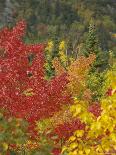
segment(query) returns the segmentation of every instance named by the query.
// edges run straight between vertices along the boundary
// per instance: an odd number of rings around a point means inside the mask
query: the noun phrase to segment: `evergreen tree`
[[[90,22],[89,29],[89,30],[85,43],[84,47],[85,45],[83,52],[83,54],[87,57],[90,55],[88,54],[95,53],[97,55],[100,50],[100,48],[97,35],[96,34],[96,30],[95,25],[93,20],[91,20]]]
[[[86,56],[87,57],[91,54],[95,54],[96,56],[96,60],[93,65],[92,70],[93,71],[98,70],[96,71],[101,71],[105,69],[108,63],[108,53],[106,51],[102,51],[101,46],[100,48],[99,40],[97,35],[97,31],[95,26],[94,21],[95,20],[91,19],[89,27],[89,31],[85,42],[84,46],[82,50],[82,55]]]

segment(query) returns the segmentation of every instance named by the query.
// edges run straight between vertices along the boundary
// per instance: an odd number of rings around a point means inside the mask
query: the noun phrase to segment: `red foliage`
[[[96,117],[99,117],[101,114],[102,110],[100,104],[101,103],[94,103],[91,105],[90,106],[88,110],[90,112]]]
[[[52,150],[52,154],[55,155],[60,155],[61,151],[61,149],[59,148],[55,148]]]
[[[55,128],[54,133],[57,134],[59,139],[65,139],[65,140],[69,138],[73,133],[73,132],[77,130],[81,130],[85,128],[85,124],[83,123],[78,119],[74,120],[73,120],[70,122],[62,124],[59,125]]]
[[[37,120],[51,116],[57,111],[60,110],[61,105],[64,104],[69,103],[69,97],[68,95],[63,93],[63,92],[68,81],[66,79],[66,74],[63,74],[58,77],[54,77],[51,81],[48,81],[44,79],[44,51],[43,53],[44,47],[45,46],[40,44],[30,45],[23,43],[22,38],[25,33],[26,25],[24,21],[20,21],[22,22],[17,23],[15,27],[11,30],[12,29],[4,28],[0,33],[0,88],[0,106],[1,108],[5,108],[9,111],[11,115],[18,117],[24,118],[29,121],[33,122]],[[29,55],[33,53],[34,57],[31,65],[29,62]],[[28,94],[29,93],[34,94],[32,95],[24,95],[26,90]]]
[[[109,88],[106,93],[107,96],[112,96],[112,90],[113,92],[112,88]]]

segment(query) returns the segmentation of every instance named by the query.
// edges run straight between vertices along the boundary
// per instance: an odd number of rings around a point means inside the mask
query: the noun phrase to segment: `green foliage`
[[[101,89],[103,86],[105,79],[104,80],[105,77],[104,76],[105,72],[97,74],[99,73],[96,72],[94,73],[90,73],[88,76],[87,85],[90,90],[91,90],[92,94],[93,101],[99,100],[103,95],[103,91],[102,93]]]
[[[102,50],[99,43],[99,37],[98,39],[96,28],[93,20],[91,19],[89,27],[89,31],[87,37],[83,48],[82,49],[82,55],[86,56],[86,57],[90,56],[88,55],[94,53],[96,56],[96,60],[93,65],[91,71],[94,72],[96,71],[99,72],[103,70],[107,67],[108,63],[108,53],[104,51],[102,51]]]
[[[97,55],[100,50],[100,48],[98,38],[96,34],[96,28],[93,20],[90,21],[90,22],[88,35],[86,40],[85,47],[84,55],[87,56],[91,53],[95,53]]]
[[[9,149],[9,151],[12,150],[10,146],[12,144],[17,145],[21,145],[23,146],[26,142],[28,138],[27,129],[27,127],[28,123],[21,119],[16,118],[18,119],[12,117],[8,118],[4,116],[4,112],[0,110],[0,153],[5,154]]]
[[[46,48],[45,49],[45,54],[46,62],[44,68],[45,66],[46,76],[45,78],[47,79],[51,78],[54,74],[54,70],[52,65],[52,61],[54,57],[54,48],[55,50],[54,46],[54,42],[53,41],[49,41],[47,44]]]
[[[18,20],[23,18],[27,20],[28,24],[28,29],[29,33],[27,33],[27,37],[30,39],[36,39],[40,41],[44,41],[50,39],[56,35],[58,38],[62,39],[66,38],[67,40],[71,40],[71,43],[77,47],[78,46],[85,40],[85,37],[88,30],[87,29],[91,18],[95,18],[95,25],[97,25],[98,36],[100,37],[101,49],[103,50],[114,49],[115,47],[115,38],[112,38],[112,34],[114,34],[116,30],[116,5],[115,0],[104,0],[99,1],[97,0],[82,0],[41,0],[27,0],[29,1],[25,0],[18,1],[14,0],[10,0],[11,6],[10,5],[11,11],[10,15],[12,19],[10,23],[14,24],[14,20],[15,22]],[[1,0],[0,3],[0,9],[2,10],[0,14],[0,20],[2,24],[6,17],[3,15],[7,9],[6,1]]]

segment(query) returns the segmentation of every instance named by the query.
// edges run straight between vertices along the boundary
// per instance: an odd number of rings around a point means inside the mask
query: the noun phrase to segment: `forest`
[[[0,0],[0,155],[100,155],[116,155],[116,0],[20,0]]]

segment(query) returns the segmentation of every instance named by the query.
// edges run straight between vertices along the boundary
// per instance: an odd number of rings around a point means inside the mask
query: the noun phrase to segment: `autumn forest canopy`
[[[97,155],[116,154],[116,1],[114,0],[54,0],[1,0],[0,3],[0,155]]]

